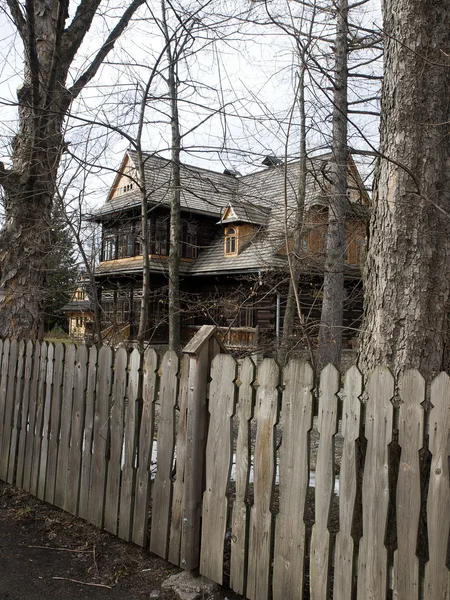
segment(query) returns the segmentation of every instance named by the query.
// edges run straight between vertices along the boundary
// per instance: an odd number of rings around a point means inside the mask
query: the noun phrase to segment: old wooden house
[[[222,328],[225,342],[233,348],[273,347],[281,331],[288,283],[287,254],[292,248],[292,230],[297,208],[299,162],[283,164],[267,156],[258,172],[243,176],[228,170],[221,173],[183,164],[181,168],[181,192],[182,234],[180,242],[181,267],[182,339],[186,342],[202,324],[215,324]],[[95,275],[101,288],[102,324],[105,336],[118,335],[123,339],[133,340],[137,333],[142,290],[142,273],[143,267],[140,206],[135,153],[128,150],[104,205],[99,209],[94,218],[102,224],[102,256]],[[309,159],[308,165],[307,194],[302,230],[300,295],[303,313],[301,327],[292,332],[293,337],[316,336],[320,311],[324,261],[324,251],[328,214],[330,154]],[[147,337],[153,344],[167,341],[167,260],[169,252],[169,200],[172,172],[170,160],[149,153],[145,158],[145,173],[149,207],[148,216],[150,251],[151,288]],[[349,159],[346,267],[346,299],[345,322],[348,340],[353,337],[361,314],[360,262],[363,255],[368,199],[353,161]]]

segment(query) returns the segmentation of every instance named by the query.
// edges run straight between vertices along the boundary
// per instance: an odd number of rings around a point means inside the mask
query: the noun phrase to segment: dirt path
[[[165,561],[131,544],[124,543],[84,522],[35,499],[29,495],[0,482],[0,600],[73,600],[116,600],[120,599],[135,600],[149,598],[152,591],[161,590],[161,583],[177,570]],[[239,598],[224,589],[213,596],[217,600],[234,599]],[[159,600],[174,600],[178,597],[171,592],[160,592]]]

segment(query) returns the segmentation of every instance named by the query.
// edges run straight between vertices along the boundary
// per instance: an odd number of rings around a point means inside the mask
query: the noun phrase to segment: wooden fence
[[[443,372],[432,382],[429,392],[430,410],[423,409],[427,386],[418,371],[409,371],[396,386],[389,369],[378,367],[367,380],[362,403],[363,383],[359,371],[353,366],[342,379],[336,369],[329,365],[322,373],[316,395],[312,371],[307,363],[292,360],[282,373],[274,360],[266,359],[257,368],[248,357],[239,366],[230,355],[220,353],[212,328],[204,328],[186,348],[181,358],[169,351],[160,360],[152,348],[145,352],[92,348],[0,340],[0,478],[89,521],[126,540],[134,542],[187,569],[199,568],[200,573],[254,600],[274,599],[441,600],[450,599],[450,578],[447,563],[450,522],[450,378]],[[310,459],[315,458],[315,487],[311,487]],[[152,480],[152,454],[156,442],[157,470]]]

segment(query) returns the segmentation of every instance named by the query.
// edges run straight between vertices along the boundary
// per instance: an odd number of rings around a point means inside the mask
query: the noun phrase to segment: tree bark
[[[337,0],[337,15],[335,49],[335,68],[332,151],[332,179],[329,205],[322,307],[319,334],[319,342],[317,362],[318,370],[330,363],[339,366],[342,349],[344,284],[344,273],[346,242],[345,230],[346,226],[348,159],[347,126],[347,68],[348,0]]]
[[[25,18],[16,0],[8,0],[11,18],[23,42],[25,63],[23,84],[18,91],[19,127],[12,144],[12,170],[7,170],[0,162],[0,182],[4,191],[5,224],[0,234],[0,337],[10,336],[38,338],[43,334],[43,305],[45,294],[45,275],[53,241],[51,231],[52,209],[59,163],[64,147],[63,124],[71,102],[95,75],[100,65],[143,0],[135,0],[127,8],[115,27],[86,70],[69,90],[66,86],[70,66],[91,24],[101,0],[81,0],[71,24],[64,28],[69,14],[67,0],[25,0]]]
[[[396,375],[409,368],[418,368],[426,378],[441,370],[446,334],[450,279],[450,171],[449,167],[450,65],[450,11],[446,1],[422,2],[415,0],[386,0],[384,4],[385,64],[382,100],[381,150],[374,190],[373,212],[370,225],[368,252],[364,273],[365,293],[365,309],[359,361],[362,370],[368,371],[378,364],[385,364],[391,367]]]

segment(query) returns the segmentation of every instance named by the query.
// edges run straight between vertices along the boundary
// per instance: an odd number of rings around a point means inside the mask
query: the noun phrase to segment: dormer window
[[[232,227],[225,230],[225,256],[230,256],[237,255],[237,251],[238,247],[237,242],[237,233],[236,228]]]

